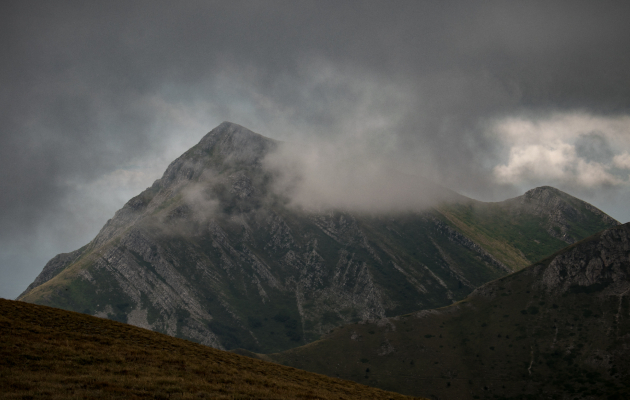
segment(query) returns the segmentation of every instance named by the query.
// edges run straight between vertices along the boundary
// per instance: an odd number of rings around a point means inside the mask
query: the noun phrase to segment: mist
[[[267,155],[263,161],[263,167],[275,177],[271,186],[275,194],[288,199],[288,206],[310,212],[318,212],[336,210],[364,213],[390,213],[414,211],[423,211],[444,201],[452,201],[463,197],[433,182],[425,177],[406,174],[397,169],[396,163],[382,154],[359,144],[354,146],[326,141],[311,141],[307,144],[281,143],[275,151]]]

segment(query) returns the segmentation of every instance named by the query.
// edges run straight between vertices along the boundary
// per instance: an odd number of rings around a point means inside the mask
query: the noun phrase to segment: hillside
[[[421,178],[407,178],[404,185],[416,185],[434,196],[418,210],[371,213],[340,209],[311,211],[293,207],[286,193],[275,190],[279,172],[267,168],[264,160],[282,145],[233,123],[224,123],[214,129],[168,167],[162,178],[130,201],[109,220],[95,238],[81,249],[54,257],[21,296],[21,300],[113,319],[222,349],[244,348],[255,352],[275,352],[307,344],[337,325],[398,315],[453,304],[479,286],[525,266],[595,232],[619,223],[595,208],[553,188],[537,188],[517,198],[498,203],[482,203],[467,198]]]
[[[146,398],[281,399],[407,399],[408,397],[345,381],[256,360],[113,321],[47,307],[0,299],[0,399]]]
[[[474,241],[481,245],[503,263],[511,266],[516,270],[536,262],[562,248],[602,230],[620,223],[593,206],[553,187],[545,186],[533,189],[518,197],[495,203],[485,203],[472,200],[461,202],[443,204],[437,209],[451,223]]]
[[[602,232],[572,245],[548,258],[515,273],[482,286],[464,300],[447,307],[340,327],[323,339],[296,349],[260,357],[296,367],[403,393],[424,396],[435,399],[624,399],[630,397],[630,223]]]

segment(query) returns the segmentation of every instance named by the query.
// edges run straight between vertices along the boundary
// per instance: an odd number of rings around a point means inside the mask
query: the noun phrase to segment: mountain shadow
[[[605,230],[513,274],[483,285],[462,301],[447,307],[343,326],[336,329],[322,340],[281,353],[258,357],[299,368],[408,394],[438,399],[625,399],[630,397],[630,223]]]

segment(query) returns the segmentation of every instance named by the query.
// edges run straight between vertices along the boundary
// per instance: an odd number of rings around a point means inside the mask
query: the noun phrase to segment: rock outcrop
[[[553,259],[545,269],[542,276],[542,283],[549,292],[564,294],[569,291],[598,291],[606,288],[607,292],[619,294],[627,292],[630,288],[630,237],[627,229],[608,229],[599,234],[595,239],[587,240],[562,252]]]

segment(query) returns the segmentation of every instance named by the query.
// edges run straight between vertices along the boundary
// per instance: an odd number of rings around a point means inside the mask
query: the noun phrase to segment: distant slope
[[[138,398],[289,399],[405,399],[409,397],[349,382],[252,359],[112,321],[47,307],[0,299],[0,398],[41,399],[93,398]]]
[[[438,399],[528,399],[532,398],[565,399],[626,399],[630,397],[630,224],[626,224],[585,239],[536,264],[483,286],[459,303],[436,310],[427,310],[392,318],[343,326],[319,341],[281,353],[261,357],[299,368],[352,380],[377,387]]]
[[[308,212],[288,206],[288,198],[273,191],[276,175],[264,167],[262,160],[280,144],[228,121],[214,129],[168,167],[163,177],[120,209],[89,244],[73,252],[54,257],[18,299],[113,319],[219,348],[242,348],[258,352],[276,352],[314,341],[330,329],[341,324],[408,313],[419,309],[441,307],[463,298],[480,285],[518,269],[578,239],[617,222],[592,207],[553,188],[539,188],[511,201],[482,204],[419,178],[407,177],[404,183],[428,189],[438,206],[421,211],[373,214],[336,210]]]
[[[437,209],[445,216],[452,225],[458,228],[474,241],[481,245],[503,263],[517,268],[522,268],[547,256],[565,246],[607,228],[618,225],[617,221],[593,206],[553,187],[545,186],[533,189],[518,197],[495,203],[485,203],[472,200],[467,202],[447,203]]]

